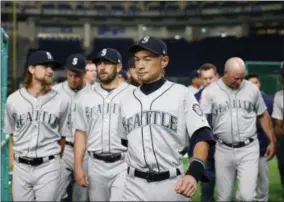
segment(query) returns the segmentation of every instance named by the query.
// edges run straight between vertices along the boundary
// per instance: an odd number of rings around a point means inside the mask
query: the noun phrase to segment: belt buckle
[[[146,178],[147,182],[151,182],[155,181],[154,178],[154,177],[157,173],[155,171],[151,170],[149,170],[146,175]]]
[[[244,141],[245,145],[249,144],[251,141],[252,140],[248,139]]]
[[[112,163],[114,160],[113,161],[114,157],[113,154],[111,154],[109,155],[104,157],[104,162],[108,163]]]
[[[232,148],[234,148],[238,146],[238,143],[232,143]]]

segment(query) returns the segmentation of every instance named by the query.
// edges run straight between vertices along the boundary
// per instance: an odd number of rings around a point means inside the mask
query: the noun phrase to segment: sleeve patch
[[[202,116],[203,116],[203,113],[201,109],[199,104],[196,103],[192,105],[192,109],[197,115]]]

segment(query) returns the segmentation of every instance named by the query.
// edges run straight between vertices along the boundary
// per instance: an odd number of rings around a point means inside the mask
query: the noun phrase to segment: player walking
[[[195,192],[197,187],[197,183],[202,177],[209,148],[208,141],[211,145],[215,143],[212,136],[211,131],[205,116],[203,114],[198,103],[194,97],[185,86],[170,82],[163,78],[164,73],[164,69],[168,64],[167,48],[164,42],[156,38],[147,36],[140,40],[138,44],[131,47],[130,52],[134,54],[135,64],[139,79],[143,84],[125,96],[121,102],[120,106],[121,112],[121,121],[119,134],[124,139],[128,139],[128,153],[127,157],[128,173],[124,189],[123,201],[185,201],[187,197],[191,197]],[[194,152],[194,158],[189,168],[187,175],[183,176],[182,158],[186,151],[189,136],[197,142]]]
[[[66,69],[67,80],[54,86],[54,87],[60,94],[63,98],[67,98],[70,103],[70,111],[73,111],[75,102],[80,99],[83,94],[91,91],[91,85],[86,83],[85,78],[86,70],[86,61],[84,56],[80,54],[73,54],[68,57],[66,61],[65,69]],[[60,188],[62,199],[67,199],[67,188],[69,184],[73,182],[74,160],[74,135],[75,131],[73,127],[74,118],[73,114],[69,114],[68,126],[71,132],[68,134],[66,134],[65,148],[61,162],[61,170]],[[74,201],[88,201],[88,195],[87,188],[74,184],[73,191]],[[84,164],[84,168],[88,168],[86,167],[87,161],[85,158]],[[70,195],[69,198],[73,198]]]
[[[210,148],[206,165],[205,172],[209,180],[209,182],[201,182],[201,201],[204,202],[212,202],[214,201],[215,181],[215,163],[214,159],[215,149],[215,145]],[[219,77],[216,66],[210,63],[205,63],[199,68],[200,76],[201,81],[203,88],[195,94],[195,98],[199,101],[200,101],[201,95],[204,89],[211,84],[211,83],[216,81]],[[188,155],[190,159],[191,159],[193,152],[194,145],[196,144],[195,142],[191,141],[189,150]],[[211,127],[212,127],[212,116],[208,116],[208,121]]]
[[[269,142],[268,139],[263,130],[259,124],[257,124],[257,133],[259,141],[260,148],[259,169],[257,185],[254,201],[268,201],[269,197],[269,183],[268,168],[268,164],[267,160],[265,156],[265,152]],[[267,110],[270,116],[271,116],[273,108],[273,97],[264,93],[265,92],[261,92],[264,101],[267,107]],[[250,74],[245,77],[245,79],[253,83],[259,90],[261,86],[261,83],[258,75],[254,74]]]
[[[245,63],[239,58],[231,58],[226,62],[223,77],[206,88],[204,90],[201,96],[201,107],[206,115],[212,114],[213,132],[217,139],[215,155],[216,187],[217,185],[217,201],[231,201],[236,175],[239,180],[238,185],[238,193],[241,201],[253,201],[257,180],[259,156],[259,144],[256,131],[256,121],[257,119],[268,137],[270,142],[267,148],[265,155],[268,160],[273,158],[275,150],[275,139],[272,128],[271,120],[260,92],[254,85],[247,81],[243,81],[245,70]]]
[[[282,189],[282,196],[284,200],[284,134],[283,127],[284,109],[283,107],[284,103],[283,90],[281,90],[276,93],[274,97],[274,101],[273,108],[272,118],[274,118],[274,123],[275,131],[277,138],[277,145],[276,154],[278,162],[278,167],[281,181]],[[280,77],[282,85],[283,87],[284,85],[284,62],[282,62],[280,68]]]
[[[84,96],[76,103],[75,116],[76,116],[75,127],[76,131],[75,136],[75,175],[77,183],[83,186],[88,186],[90,199],[92,201],[117,201],[121,200],[122,193],[122,189],[124,185],[127,166],[125,162],[125,153],[127,150],[127,142],[120,139],[117,132],[119,109],[119,104],[121,99],[127,91],[131,91],[134,87],[124,82],[120,82],[118,75],[122,67],[122,61],[121,56],[117,50],[106,48],[99,52],[97,57],[92,60],[96,64],[98,71],[98,77],[100,81],[100,85],[95,85],[94,92]],[[83,156],[87,149],[89,155],[88,162],[88,177],[82,167]]]
[[[12,134],[13,140],[14,161],[12,187],[13,201],[59,201],[58,193],[60,178],[60,156],[64,149],[65,135],[70,133],[67,125],[69,110],[69,102],[60,97],[58,92],[51,89],[53,81],[53,68],[58,64],[49,52],[45,51],[36,51],[31,54],[28,59],[28,68],[24,82],[24,87],[18,90],[9,96],[7,100],[5,112],[4,129],[5,133]]]

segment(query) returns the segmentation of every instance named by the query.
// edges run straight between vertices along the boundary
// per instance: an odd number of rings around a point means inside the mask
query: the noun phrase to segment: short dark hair
[[[249,75],[245,76],[245,80],[248,80],[252,78],[256,78],[256,79],[260,80],[259,75],[255,74],[247,74]]]
[[[207,71],[211,69],[215,72],[216,75],[217,73],[217,69],[215,65],[210,63],[204,63],[199,69],[200,73],[202,71]]]

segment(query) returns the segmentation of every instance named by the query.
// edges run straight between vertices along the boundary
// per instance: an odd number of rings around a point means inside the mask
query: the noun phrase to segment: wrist
[[[189,175],[193,177],[196,181],[197,182],[201,181],[200,180],[204,181],[202,180],[205,168],[205,163],[201,160],[197,158],[193,158],[188,169],[186,173],[186,175]]]
[[[270,143],[275,145],[276,143],[276,139],[277,138],[274,137],[270,138],[269,143],[270,141]]]

